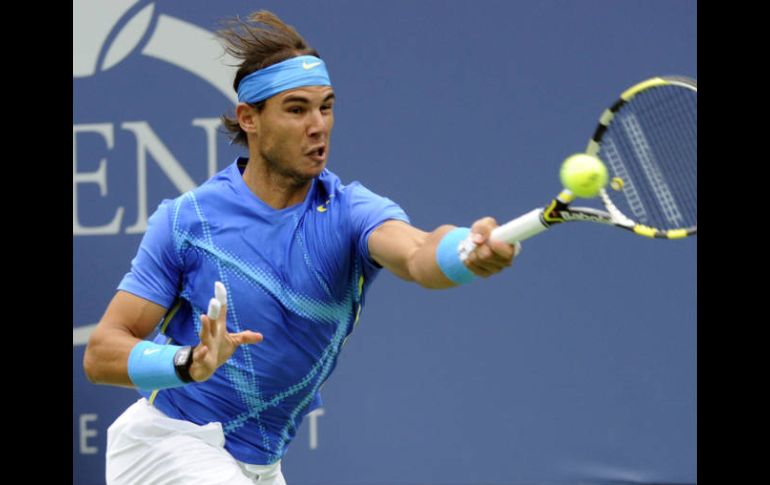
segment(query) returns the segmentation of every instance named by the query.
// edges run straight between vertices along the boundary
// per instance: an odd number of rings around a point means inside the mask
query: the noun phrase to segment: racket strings
[[[636,219],[640,223],[661,229],[685,228],[697,226],[697,92],[690,88],[676,85],[652,88],[642,91],[620,108],[601,140],[599,156],[604,160],[613,177],[619,177],[623,182],[621,193],[610,191],[610,197],[621,212]]]
[[[659,147],[658,151],[668,180],[674,187],[678,203],[682,208],[682,216],[692,215],[687,224],[682,220],[673,220],[670,207],[661,202],[661,206],[669,222],[679,227],[696,225],[697,179],[697,133],[692,129],[696,124],[696,94],[684,88],[673,88],[671,96],[658,100],[651,98],[650,102],[655,103],[657,109],[650,111],[657,116],[650,118],[651,123],[661,134],[654,142]],[[663,93],[659,88],[649,93],[651,97]],[[677,94],[690,94],[690,97],[681,97]]]
[[[670,110],[667,114],[678,131],[672,131],[672,133],[681,133],[681,137],[668,139],[670,144],[666,147],[675,159],[683,163],[671,163],[672,180],[678,181],[683,197],[678,197],[688,211],[695,219],[697,199],[697,108],[696,99],[697,95],[694,91],[689,93],[683,88],[675,88],[678,95],[689,94],[689,96],[676,96],[671,98]]]

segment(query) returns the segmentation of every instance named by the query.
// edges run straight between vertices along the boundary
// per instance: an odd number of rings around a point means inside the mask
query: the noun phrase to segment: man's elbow
[[[86,347],[83,359],[83,366],[84,372],[86,376],[91,383],[97,384],[100,382],[99,380],[97,360],[94,356],[93,347],[90,340]]]
[[[90,335],[86,345],[82,365],[86,376],[91,383],[98,384],[104,382],[101,361],[103,360],[99,358],[100,339],[97,330],[96,330]]]

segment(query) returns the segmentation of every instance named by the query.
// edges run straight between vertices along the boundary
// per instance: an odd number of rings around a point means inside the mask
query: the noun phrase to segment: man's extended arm
[[[389,220],[382,224],[370,235],[368,243],[371,257],[378,263],[404,280],[413,281],[427,288],[448,288],[456,285],[444,273],[437,262],[436,252],[442,238],[456,226],[443,225],[431,232],[425,232],[401,221]],[[504,242],[489,239],[490,232],[498,225],[493,218],[487,217],[478,220],[471,226],[471,233],[479,247],[466,259],[466,265],[471,272],[478,276],[487,277],[511,265],[514,255],[514,247]]]

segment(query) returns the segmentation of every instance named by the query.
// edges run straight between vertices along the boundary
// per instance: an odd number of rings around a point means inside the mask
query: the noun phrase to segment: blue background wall
[[[694,0],[388,1],[120,1],[74,0],[73,87],[73,482],[80,485],[103,483],[106,428],[138,396],[131,390],[91,385],[82,374],[83,341],[108,304],[141,239],[142,203],[150,214],[161,200],[200,183],[243,151],[209,128],[223,111],[232,109],[231,71],[220,63],[212,35],[220,18],[266,8],[296,27],[327,61],[338,99],[329,167],[345,181],[359,180],[373,190],[400,202],[417,226],[428,230],[446,222],[465,226],[485,214],[504,221],[544,203],[559,189],[558,168],[563,157],[583,149],[601,111],[631,84],[657,74],[697,75],[697,4]],[[655,242],[589,223],[559,227],[528,242],[510,272],[463,287],[442,292],[422,289],[383,272],[372,288],[360,321],[323,393],[325,404],[312,432],[306,421],[283,463],[290,485],[544,484],[696,481],[696,241]]]

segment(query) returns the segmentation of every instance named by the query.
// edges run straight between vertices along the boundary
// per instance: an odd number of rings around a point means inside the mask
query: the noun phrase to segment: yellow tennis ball
[[[599,158],[583,153],[578,153],[566,158],[561,166],[560,177],[563,186],[579,197],[586,198],[591,198],[597,196],[600,189],[604,187],[608,180],[608,173],[605,165]]]

